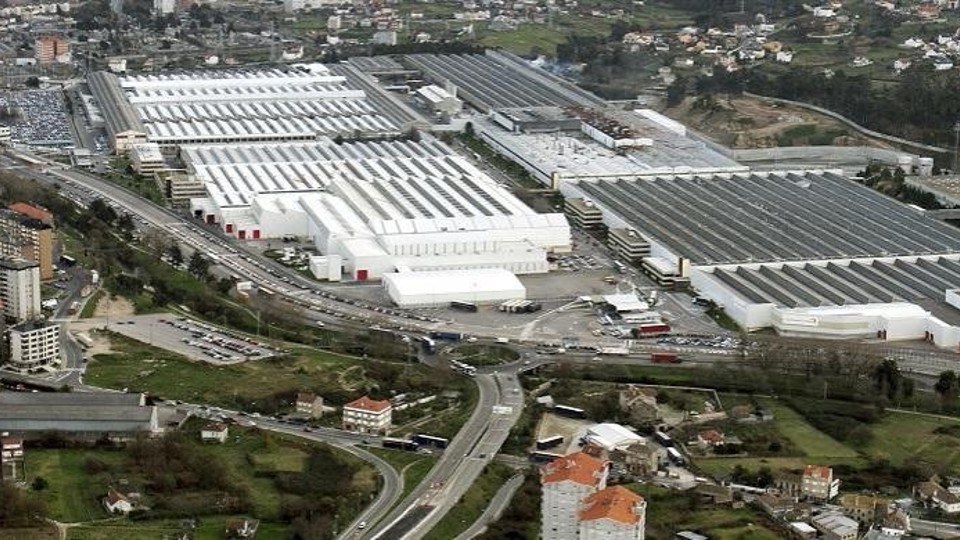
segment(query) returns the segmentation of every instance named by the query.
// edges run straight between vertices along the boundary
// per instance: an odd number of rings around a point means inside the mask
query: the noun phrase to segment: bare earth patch
[[[135,314],[135,309],[133,304],[125,298],[120,296],[104,296],[99,300],[94,313],[94,317],[118,317],[131,316]]]

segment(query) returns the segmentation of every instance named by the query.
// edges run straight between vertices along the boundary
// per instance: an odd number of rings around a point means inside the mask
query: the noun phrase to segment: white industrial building
[[[190,201],[194,215],[221,226],[225,232],[240,239],[278,238],[288,235],[311,237],[326,261],[317,261],[316,270],[325,276],[335,274],[336,256],[354,280],[376,279],[395,271],[427,271],[501,268],[519,274],[548,272],[547,252],[570,250],[570,228],[563,214],[538,214],[440,141],[426,136],[422,141],[372,141],[337,144],[329,139],[306,143],[183,146],[182,153],[189,175],[204,184],[208,196]]]
[[[493,111],[488,119],[474,121],[478,136],[498,152],[524,168],[537,180],[556,189],[565,183],[588,179],[628,179],[690,173],[708,174],[748,171],[748,167],[740,164],[689,135],[682,125],[652,110],[644,109],[633,111],[606,111],[602,114],[570,111],[548,107],[519,110]]]
[[[619,424],[611,423],[601,423],[589,428],[584,438],[587,442],[603,448],[609,452],[618,449],[624,449],[636,443],[642,443],[646,440],[641,436]]]
[[[444,305],[454,301],[477,303],[490,303],[526,298],[526,289],[511,271],[497,268],[479,268],[481,269],[390,273],[383,275],[383,285],[393,302],[402,307],[415,307]]]
[[[367,138],[399,134],[399,128],[370,104],[364,91],[348,86],[345,76],[333,75],[322,63],[288,67],[194,71],[179,73],[141,74],[118,77],[112,73],[100,72],[90,75],[90,87],[103,112],[114,149],[124,153],[134,144],[145,142],[158,143],[163,150],[172,150],[180,144],[313,140],[325,135],[352,138]]]
[[[772,327],[783,335],[827,339],[927,340],[943,348],[960,350],[960,300],[953,291],[960,285],[960,231],[912,208],[885,197],[842,176],[839,171],[803,171],[733,172],[718,174],[660,175],[633,179],[582,179],[560,185],[564,197],[589,201],[606,227],[634,229],[649,253],[640,260],[641,268],[662,283],[688,281],[698,294],[716,303],[746,331]]]

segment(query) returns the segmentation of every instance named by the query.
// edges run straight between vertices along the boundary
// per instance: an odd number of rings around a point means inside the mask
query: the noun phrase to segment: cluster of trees
[[[540,515],[541,488],[539,476],[535,474],[530,474],[525,477],[524,482],[514,495],[509,505],[499,520],[490,524],[485,531],[479,538],[483,540],[520,540],[534,537],[539,525]]]
[[[880,420],[882,411],[873,405],[867,404],[861,404],[839,401],[791,397],[786,400],[788,405],[803,416],[814,427],[837,440],[849,443],[852,447],[859,448],[864,446],[872,440],[873,434],[869,426]]]
[[[901,169],[897,168],[893,170],[878,164],[871,164],[860,175],[865,185],[880,192],[909,204],[914,204],[926,209],[934,210],[942,208],[934,194],[910,186],[905,183],[905,175]]]
[[[46,519],[46,508],[42,502],[30,493],[19,488],[13,483],[0,483],[0,528],[18,528],[35,526]]]
[[[357,466],[342,459],[327,447],[315,447],[311,452],[302,472],[277,472],[274,477],[275,484],[281,494],[281,518],[291,524],[291,530],[295,539],[304,540],[331,538],[337,525],[337,513],[362,506],[369,494],[356,488],[354,478],[358,471]]]
[[[702,77],[694,81],[678,77],[668,92],[668,98],[675,103],[683,96],[694,93],[736,93],[745,90],[758,94],[811,103],[835,111],[868,128],[928,144],[952,145],[954,124],[960,117],[960,104],[952,97],[960,83],[960,72],[935,72],[930,65],[918,65],[904,72],[897,84],[878,86],[866,75],[849,75],[841,69],[829,76],[822,71],[811,68],[792,66],[788,69],[764,70],[760,69],[746,70],[734,73],[716,73],[714,77]]]

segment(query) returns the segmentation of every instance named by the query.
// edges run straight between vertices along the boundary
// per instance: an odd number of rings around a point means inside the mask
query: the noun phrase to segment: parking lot
[[[38,146],[69,146],[74,144],[73,138],[62,95],[59,91],[50,91],[32,90],[34,91],[11,92],[0,95],[0,108],[13,110],[13,117],[10,123],[12,141]]]
[[[105,328],[139,341],[186,356],[191,359],[219,364],[232,364],[249,360],[266,358],[285,352],[264,342],[196,320],[167,314],[152,314],[122,317],[82,319],[71,324],[71,331],[83,331],[95,328]]]

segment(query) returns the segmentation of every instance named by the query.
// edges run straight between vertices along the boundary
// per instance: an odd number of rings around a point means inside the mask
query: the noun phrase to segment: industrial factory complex
[[[277,238],[289,235],[311,237],[338,275],[340,266],[356,280],[380,279],[384,274],[398,270],[452,270],[478,268],[501,268],[520,274],[547,272],[546,252],[570,250],[570,229],[563,214],[538,214],[442,143],[426,135],[423,141],[350,142],[339,145],[328,139],[309,143],[186,146],[181,150],[190,172],[205,181],[209,197],[193,200],[193,211],[210,222],[223,223],[224,231],[242,238]]]
[[[755,171],[731,158],[731,153],[654,110],[616,106],[512,55],[490,51],[471,55],[418,54],[358,59],[336,65],[190,72],[163,76],[95,74],[89,82],[117,152],[130,152],[143,143],[158,145],[165,159],[176,159],[202,195],[189,200],[193,215],[238,238],[249,240],[294,236],[310,238],[320,254],[309,261],[312,272],[321,279],[382,280],[391,299],[404,308],[461,301],[485,303],[525,297],[518,275],[549,272],[553,253],[571,251],[570,225],[606,230],[607,241],[623,262],[635,264],[662,286],[688,286],[717,305],[747,331],[771,327],[784,334],[815,337],[902,340],[925,339],[956,350],[960,338],[960,230],[880,194],[833,170]],[[432,134],[402,135],[411,125],[431,126],[439,130],[467,129],[496,152],[522,166],[544,189],[562,194],[565,214],[535,212],[489,175],[477,160],[460,154]]]
[[[330,74],[326,67],[316,64],[292,69],[244,69],[194,72],[179,74],[117,76],[106,72],[92,74],[89,79],[90,88],[98,102],[114,147],[119,152],[129,150],[133,145],[149,142],[170,150],[181,144],[314,140],[321,136],[337,136],[364,137],[398,133],[398,128],[366,101],[364,91],[348,87],[344,77]]]

